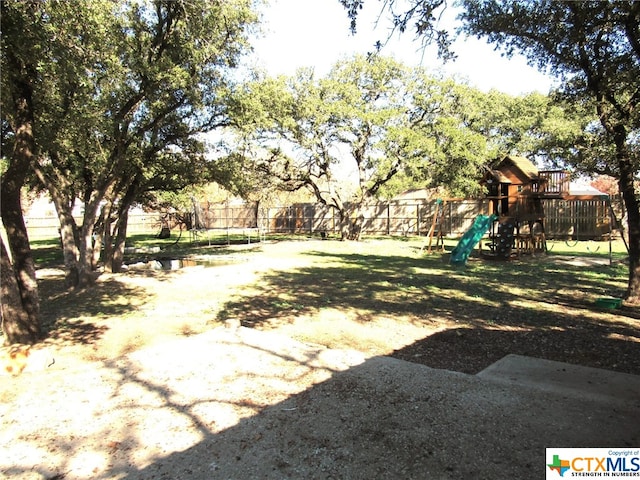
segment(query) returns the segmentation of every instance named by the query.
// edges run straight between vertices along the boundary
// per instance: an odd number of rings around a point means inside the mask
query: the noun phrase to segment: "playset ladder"
[[[433,238],[437,230],[437,238],[435,248],[440,247],[441,251],[444,251],[444,236],[442,230],[446,201],[437,198],[436,203],[436,210],[433,216],[431,226],[428,235],[428,244],[427,253],[432,253]]]

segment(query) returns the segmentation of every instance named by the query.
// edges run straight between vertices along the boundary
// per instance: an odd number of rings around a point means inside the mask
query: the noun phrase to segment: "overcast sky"
[[[375,26],[382,3],[377,0],[368,0],[358,20],[358,31],[355,36],[350,33],[346,11],[337,0],[271,0],[270,5],[264,8],[263,37],[253,40],[255,52],[250,62],[273,75],[283,74],[292,76],[299,67],[314,67],[318,75],[325,75],[337,60],[359,53],[366,53],[372,50],[376,41],[387,39],[389,22],[384,18]],[[395,35],[382,52],[412,66],[420,65],[432,71],[444,70],[446,74],[454,74],[466,79],[470,84],[486,91],[492,88],[515,95],[535,91],[547,93],[553,80],[528,65],[523,57],[506,59],[483,41],[472,38],[460,40],[453,46],[459,58],[452,64],[443,65],[432,50],[423,51],[411,32],[401,36]]]

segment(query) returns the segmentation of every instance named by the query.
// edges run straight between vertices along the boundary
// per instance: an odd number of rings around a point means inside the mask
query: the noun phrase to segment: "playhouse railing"
[[[544,196],[560,196],[568,194],[569,192],[570,177],[568,172],[559,170],[547,170],[538,172],[539,182],[533,185],[533,189],[534,193]]]

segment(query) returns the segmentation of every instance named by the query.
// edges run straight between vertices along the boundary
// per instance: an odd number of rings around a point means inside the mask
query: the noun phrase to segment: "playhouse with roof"
[[[496,215],[496,220],[489,231],[489,241],[480,245],[484,258],[508,259],[514,254],[533,254],[546,251],[546,229],[545,202],[555,200],[586,199],[585,195],[581,197],[572,196],[570,192],[570,177],[568,172],[560,170],[539,170],[528,158],[508,155],[496,161],[488,167],[481,181],[487,192],[489,215]]]

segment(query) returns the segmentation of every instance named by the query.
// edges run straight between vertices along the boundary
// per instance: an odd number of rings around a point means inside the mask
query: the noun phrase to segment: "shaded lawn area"
[[[65,290],[62,276],[45,277],[39,281],[43,319],[51,338],[90,345],[100,341],[107,331],[138,329],[153,336],[147,325],[161,326],[138,311],[142,306],[148,311],[162,312],[162,323],[181,322],[177,331],[192,334],[201,331],[196,325],[212,328],[233,317],[248,328],[279,329],[290,335],[295,324],[295,338],[333,348],[354,348],[373,355],[388,355],[437,368],[476,373],[509,353],[640,374],[640,312],[636,309],[605,310],[595,307],[596,298],[606,296],[621,297],[626,287],[627,267],[623,263],[612,266],[589,263],[579,266],[559,262],[560,257],[555,253],[506,262],[493,262],[471,258],[465,268],[448,264],[448,254],[427,254],[421,250],[425,239],[384,239],[359,243],[332,241],[285,241],[278,244],[286,266],[273,268],[274,260],[256,276],[248,275],[246,281],[212,287],[215,282],[186,284],[186,290],[174,290],[172,283],[159,294],[141,286],[167,283],[180,272],[140,272],[125,274],[143,277],[147,283],[121,282],[118,276],[109,276],[88,291],[75,292]],[[190,246],[171,252],[181,258],[204,253],[248,257],[233,268],[234,276],[256,268],[255,263],[273,253],[266,243],[250,250],[231,247],[216,250]],[[42,244],[38,253],[40,266],[58,266],[53,245]],[[184,303],[191,308],[177,319],[164,302]],[[411,329],[411,344],[397,343]],[[216,278],[216,267],[208,267],[211,278]],[[166,255],[168,247],[159,254]]]
[[[129,286],[112,278],[98,283],[91,288],[78,291],[71,290],[66,287],[63,273],[46,275],[38,280],[39,292],[41,300],[41,320],[44,332],[49,340],[71,344],[93,344],[98,341],[115,322],[123,322],[134,316],[137,308],[150,298],[144,289]]]
[[[596,297],[621,296],[625,290],[626,270],[624,266],[576,266],[556,263],[553,255],[501,263],[472,259],[465,268],[455,268],[447,263],[448,255],[424,255],[416,248],[400,242],[383,242],[379,245],[354,253],[330,248],[307,252],[314,260],[311,266],[289,271],[273,272],[264,276],[262,282],[231,298],[219,314],[219,319],[238,318],[246,327],[273,328],[304,316],[310,323],[326,309],[342,311],[366,324],[382,316],[434,328],[437,332],[393,353],[394,357],[435,367],[475,374],[509,353],[519,354],[631,373],[640,374],[640,316],[637,309],[603,310],[595,306]],[[337,342],[330,347],[345,347]]]

